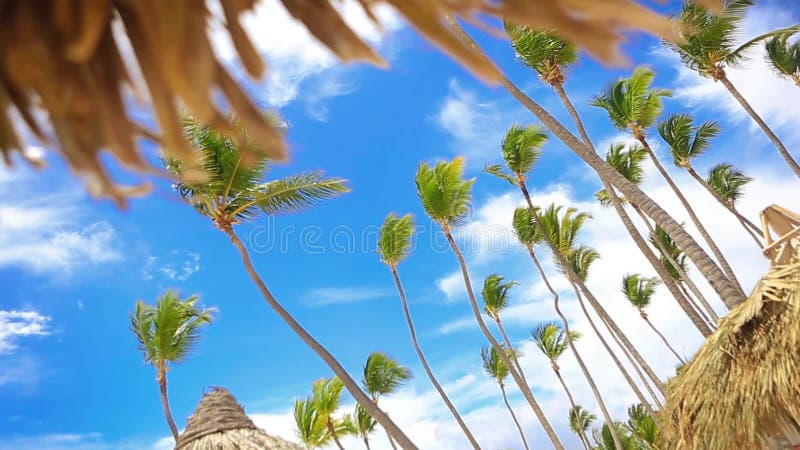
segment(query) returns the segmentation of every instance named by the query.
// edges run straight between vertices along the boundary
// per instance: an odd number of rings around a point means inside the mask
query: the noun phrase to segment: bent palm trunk
[[[436,390],[448,408],[472,446],[475,450],[480,448],[476,440],[442,387],[433,373],[418,342],[414,325],[410,313],[405,293],[400,280],[399,275],[395,267],[391,267],[392,274],[400,297],[404,313],[408,327],[413,347],[428,377]]]
[[[307,345],[330,367],[336,376],[340,378],[347,390],[360,405],[406,450],[417,450],[416,445],[403,432],[360,388],[357,383],[346,371],[330,352],[326,349],[304,329],[284,307],[276,300],[254,268],[247,249],[232,229],[223,229],[239,252],[246,270],[268,304],[301,339]]]
[[[672,346],[663,334],[653,325],[645,311],[640,310],[640,314],[643,319],[648,325],[659,337],[667,347],[675,356],[681,364],[686,364],[686,362]]]
[[[165,417],[174,439],[177,442],[179,435],[177,427],[172,416],[167,393],[167,384],[166,369],[159,366],[157,376],[157,381],[159,385],[160,395]]]
[[[501,391],[502,396],[505,404],[517,428],[523,443],[524,449],[529,450],[528,444],[522,428],[508,400],[504,385],[501,380],[499,383]]]
[[[339,450],[345,450],[340,441],[339,440],[338,436],[336,433],[335,428],[332,421],[330,417],[329,416],[326,420],[326,426],[334,441]]]

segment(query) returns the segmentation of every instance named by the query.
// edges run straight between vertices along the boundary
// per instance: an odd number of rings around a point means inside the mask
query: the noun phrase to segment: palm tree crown
[[[391,267],[396,267],[398,263],[407,257],[410,252],[412,245],[411,239],[414,231],[414,222],[412,216],[408,214],[402,217],[398,217],[393,214],[389,214],[386,218],[380,230],[377,250],[381,258],[381,261]]]
[[[506,174],[500,165],[491,165],[486,168],[486,172],[506,180],[513,185],[517,185],[520,180],[525,180],[525,175],[532,170],[541,155],[541,147],[548,141],[548,136],[542,127],[535,125],[523,126],[515,124],[506,133],[501,144],[502,155],[506,166],[512,173],[512,175]]]
[[[611,83],[604,92],[596,96],[592,101],[592,105],[606,110],[613,125],[620,130],[629,129],[637,139],[644,138],[644,130],[651,127],[663,109],[662,98],[671,96],[671,92],[665,89],[649,88],[656,74],[651,69],[641,66],[636,68],[630,78],[621,78]]]
[[[316,410],[313,398],[308,398],[304,400],[296,399],[295,401],[293,413],[296,426],[296,433],[301,442],[309,449],[319,448],[323,447],[329,443],[332,437],[328,432],[325,422]]]
[[[774,37],[765,42],[765,46],[767,55],[767,59],[770,65],[779,76],[792,80],[796,84],[800,87],[800,42],[796,41],[792,43],[787,42],[792,33],[787,32]]]
[[[554,204],[551,204],[539,213],[540,223],[543,232],[547,234],[554,247],[567,256],[572,249],[576,238],[579,231],[585,222],[591,218],[590,214],[583,212],[579,212],[575,207],[568,207],[562,215],[563,206]]]
[[[685,274],[688,269],[687,258],[683,251],[679,248],[673,239],[660,227],[657,225],[650,237],[650,241],[658,248],[661,253],[661,260],[671,277],[677,281],[682,281],[683,278],[678,270],[669,259],[671,258]]]
[[[559,370],[556,362],[569,347],[568,336],[564,329],[556,322],[542,323],[532,331],[531,335],[536,345],[551,362],[555,370]],[[574,331],[569,333],[569,337],[573,342],[579,338],[580,334]]]
[[[353,417],[354,433],[356,434],[366,441],[371,433],[375,431],[377,423],[373,417],[360,405],[356,404],[355,410]]]
[[[536,224],[532,213],[528,207],[517,207],[514,212],[512,225],[514,230],[514,233],[520,243],[526,246],[535,246],[543,241],[543,237],[538,226]]]
[[[482,347],[481,352],[483,368],[486,374],[496,380],[499,384],[503,385],[503,381],[509,374],[509,370],[503,361],[498,351],[493,347]],[[505,352],[511,357],[511,352],[507,347],[502,347]]]
[[[340,406],[341,396],[344,386],[341,380],[336,376],[331,378],[323,378],[316,380],[312,383],[312,396],[314,408],[322,418],[330,418]]]
[[[488,315],[494,319],[498,319],[500,312],[508,305],[508,293],[510,289],[519,283],[515,281],[504,282],[504,276],[495,273],[490,275],[485,278],[483,288],[481,293],[484,303],[484,310]]]
[[[740,198],[744,195],[743,189],[752,179],[739,170],[728,164],[722,163],[715,166],[710,169],[706,180],[709,185],[722,199],[732,205]]]
[[[135,335],[139,343],[139,348],[143,353],[145,362],[159,368],[166,367],[167,362],[178,363],[184,360],[191,352],[199,340],[201,327],[212,322],[211,309],[204,309],[198,305],[198,297],[194,295],[183,301],[178,296],[177,292],[169,290],[158,298],[155,306],[146,304],[140,300],[136,302],[134,313],[130,315],[131,330]]]
[[[570,429],[575,433],[579,435],[585,433],[596,419],[596,416],[585,410],[579,404],[570,409],[568,417]]]
[[[594,262],[600,258],[599,253],[594,249],[585,245],[581,245],[571,250],[567,256],[567,260],[572,270],[581,281],[586,282],[589,274],[589,270]]]
[[[619,143],[612,143],[606,154],[606,161],[618,172],[628,180],[635,184],[640,184],[644,179],[644,170],[642,164],[647,157],[647,151],[640,144],[636,143],[627,145]],[[597,198],[603,206],[610,206],[610,197],[604,188],[596,193]]]
[[[710,141],[720,133],[719,123],[712,121],[707,121],[698,126],[694,126],[691,115],[685,114],[674,114],[658,123],[657,128],[662,139],[667,143],[676,166],[687,168],[691,167],[691,160],[703,154],[710,146]]]
[[[626,298],[632,305],[641,310],[647,307],[650,303],[655,292],[656,288],[659,284],[659,279],[652,277],[645,277],[638,274],[626,274],[622,280],[622,286],[621,290]]]
[[[517,57],[523,64],[537,72],[546,83],[553,85],[563,83],[566,73],[577,61],[577,52],[576,48],[553,31],[541,31],[523,26],[516,25],[507,21],[504,23]]]
[[[382,352],[375,351],[368,356],[363,372],[363,378],[362,382],[365,388],[372,396],[374,401],[380,396],[391,393],[411,379],[412,375],[408,368],[399,364],[399,362]]]
[[[431,168],[426,162],[419,165],[415,180],[417,193],[427,214],[435,221],[448,229],[463,224],[467,218],[471,196],[471,189],[475,179],[463,180],[463,176],[465,161],[461,156],[454,158],[451,162],[439,161]]]

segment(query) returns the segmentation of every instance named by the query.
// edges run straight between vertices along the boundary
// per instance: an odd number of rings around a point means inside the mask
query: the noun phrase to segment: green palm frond
[[[353,422],[357,431],[358,435],[365,439],[368,435],[375,431],[377,424],[376,420],[360,405],[356,404],[355,410],[353,414]]]
[[[514,212],[512,225],[516,236],[520,243],[526,246],[533,246],[542,242],[544,236],[540,233],[540,229],[535,222],[535,220],[529,208],[525,207],[517,207]]]
[[[659,436],[659,432],[657,424],[653,417],[649,414],[646,408],[641,404],[636,404],[628,408],[628,413],[629,419],[627,424],[632,433],[632,437],[640,443],[640,448],[647,449],[654,448]]]
[[[576,405],[570,409],[568,415],[568,419],[570,430],[579,435],[587,431],[591,425],[597,418],[597,417],[579,405]]]
[[[656,226],[653,233],[649,237],[650,241],[657,249],[661,256],[661,261],[667,270],[671,277],[677,281],[682,281],[682,277],[677,269],[669,260],[668,255],[685,274],[688,270],[687,257],[670,236],[660,226]],[[664,250],[659,249],[658,243]]]
[[[482,347],[481,349],[482,365],[485,373],[490,377],[496,380],[499,384],[503,385],[503,380],[508,376],[509,372],[508,368],[503,361],[498,351],[493,347]],[[502,345],[501,347],[508,357],[511,358],[518,355],[512,350]]]
[[[502,155],[508,169],[517,176],[523,175],[529,173],[533,168],[541,155],[541,147],[546,143],[548,136],[543,128],[537,125],[530,125],[526,127],[514,124],[506,133],[501,144],[502,150]]]
[[[661,137],[668,145],[675,164],[680,167],[688,168],[691,164],[691,160],[703,154],[710,146],[711,140],[719,134],[720,130],[719,123],[712,121],[707,121],[698,126],[694,126],[692,116],[688,114],[674,114],[658,123],[657,128]]]
[[[327,430],[324,418],[320,416],[315,407],[313,398],[309,397],[304,400],[296,399],[294,405],[293,414],[295,422],[295,433],[300,440],[307,448],[311,449],[324,447],[331,441],[332,437]]]
[[[618,422],[614,424],[622,447],[621,450],[650,450],[649,446],[644,448],[632,434],[630,429],[626,424]],[[604,423],[602,428],[593,430],[593,437],[597,446],[593,450],[614,450],[618,448],[615,443],[608,424]]]
[[[576,208],[572,207],[567,208],[562,215],[563,206],[552,204],[539,212],[541,230],[547,235],[554,246],[564,255],[568,255],[573,246],[578,233],[585,222],[591,218],[590,214],[583,212],[578,212]]]
[[[658,279],[654,277],[647,277],[637,274],[627,274],[623,277],[621,290],[626,298],[632,305],[638,309],[646,308],[650,303],[657,287],[660,283]]]
[[[365,389],[375,398],[382,395],[387,395],[395,391],[411,379],[412,375],[409,369],[402,365],[396,360],[384,353],[376,351],[371,353],[368,357],[364,367],[362,383]]]
[[[314,408],[321,417],[326,419],[334,414],[339,407],[344,386],[343,382],[336,376],[331,378],[323,378],[316,380],[312,383],[312,397]]]
[[[506,181],[514,186],[518,186],[518,180],[513,176],[507,173],[503,169],[503,165],[498,164],[484,166],[484,172]]]
[[[358,425],[350,414],[343,414],[342,417],[333,420],[334,431],[337,437],[342,436],[360,436],[360,431]]]
[[[523,26],[516,25],[506,21],[504,25],[517,57],[523,64],[537,72],[545,81],[551,80],[555,70],[562,79],[577,60],[577,49],[567,41],[552,31],[541,31]]]
[[[481,292],[484,304],[484,311],[491,317],[498,318],[500,313],[508,304],[508,293],[510,289],[519,283],[515,281],[504,282],[504,276],[495,273],[485,277],[483,288]]]
[[[302,212],[324,200],[332,198],[349,191],[345,180],[338,178],[326,178],[320,171],[316,171],[291,176],[261,184],[254,187],[252,191],[253,203],[269,215],[289,214]]]
[[[377,250],[381,258],[381,261],[391,267],[395,267],[397,264],[408,256],[412,247],[412,239],[415,227],[413,218],[410,214],[400,217],[390,213],[386,218],[379,232],[378,245]]]
[[[598,252],[592,248],[584,245],[581,245],[571,250],[566,256],[567,261],[570,267],[580,280],[584,282],[588,279],[589,271],[593,263],[601,257]]]
[[[747,41],[731,52],[731,54],[726,61],[728,65],[736,67],[740,66],[746,59],[746,54],[749,50],[767,40],[781,35],[792,34],[800,32],[800,25],[795,25],[771,31],[757,36]]]
[[[641,145],[637,143],[626,146],[625,144],[615,143],[617,144],[611,144],[606,154],[606,162],[629,181],[638,185],[644,180],[644,175],[643,162],[648,156],[647,152]]]
[[[765,42],[765,48],[767,56],[767,60],[770,65],[778,75],[800,83],[800,40],[790,44],[788,41],[792,34],[790,33],[783,33],[770,39]]]
[[[742,172],[729,164],[722,163],[712,167],[708,172],[706,181],[717,194],[724,200],[734,205],[736,201],[744,195],[744,187],[754,179],[747,176]]]
[[[465,162],[463,157],[458,156],[451,161],[438,161],[432,168],[426,163],[420,164],[415,178],[417,193],[426,212],[432,220],[449,227],[453,227],[463,224],[468,216],[471,199],[471,189],[475,179],[464,180],[463,175]]]
[[[591,105],[605,109],[613,125],[619,129],[643,130],[650,127],[663,110],[662,97],[671,97],[671,92],[665,89],[649,88],[656,74],[649,68],[641,66],[636,68],[630,78],[621,78],[611,83],[604,92],[594,97]]]
[[[569,345],[566,333],[560,324],[556,322],[540,323],[535,329],[531,331],[531,335],[536,345],[551,362],[556,362],[564,352],[568,349]],[[570,332],[570,336],[573,342],[579,338],[580,334],[576,332]]]

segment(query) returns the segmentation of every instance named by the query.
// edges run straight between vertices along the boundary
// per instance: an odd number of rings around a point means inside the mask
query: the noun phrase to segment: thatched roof
[[[662,435],[665,442],[663,447],[692,450],[709,449],[743,449],[754,450],[768,447],[770,439],[783,433],[791,422],[800,423],[800,264],[796,260],[791,264],[773,266],[756,287],[750,297],[721,320],[719,327],[708,339],[695,356],[668,385],[665,409],[662,413]]]
[[[283,159],[287,152],[282,136],[263,116],[213,52],[207,31],[212,15],[196,0],[151,1],[147,0],[0,0],[0,153],[9,163],[11,152],[22,152],[32,138],[56,147],[74,172],[82,176],[91,194],[107,196],[122,204],[126,197],[147,192],[148,184],[122,188],[111,180],[98,155],[107,150],[120,164],[137,171],[154,171],[141,154],[140,138],[158,142],[167,154],[191,165],[193,155],[181,131],[179,104],[201,123],[229,130],[233,124],[217,108],[211,92],[220,92],[258,149],[274,159]],[[473,52],[450,31],[444,16],[458,16],[489,27],[479,16],[507,18],[524,25],[556,31],[605,62],[621,61],[618,51],[624,30],[640,30],[663,37],[673,32],[668,19],[634,0],[383,0],[405,17],[420,33],[486,81],[499,79],[493,64]],[[280,0],[288,12],[343,61],[364,61],[384,66],[383,59],[346,24],[331,0]],[[240,22],[240,15],[252,10],[259,0],[220,0],[225,25],[247,74],[262,79],[268,68]],[[150,102],[159,131],[148,130],[133,117],[127,91],[132,90],[139,99]],[[373,9],[380,1],[358,0],[370,17],[377,22]],[[722,0],[695,0],[718,8]]]
[[[205,394],[194,412],[187,422],[186,428],[179,438],[175,450],[302,450],[303,448],[295,444],[276,437],[270,436],[260,429],[248,418],[243,409],[229,391],[223,388],[216,388]]]

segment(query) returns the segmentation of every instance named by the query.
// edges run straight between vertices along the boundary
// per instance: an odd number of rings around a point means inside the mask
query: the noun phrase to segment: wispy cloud
[[[364,286],[353,286],[349,287],[323,287],[310,290],[307,294],[307,303],[311,306],[324,306],[336,304],[344,304],[355,303],[373,300],[385,297],[391,295],[393,292],[387,289]]]
[[[45,336],[51,333],[49,326],[51,318],[36,311],[0,310],[0,355],[13,353],[18,348],[17,342],[20,338],[34,336]]]
[[[161,257],[153,256],[148,257],[142,271],[143,278],[147,281],[156,279],[160,282],[169,283],[186,281],[202,268],[200,264],[201,258],[199,254],[192,252],[181,252],[174,250],[167,255]]]

